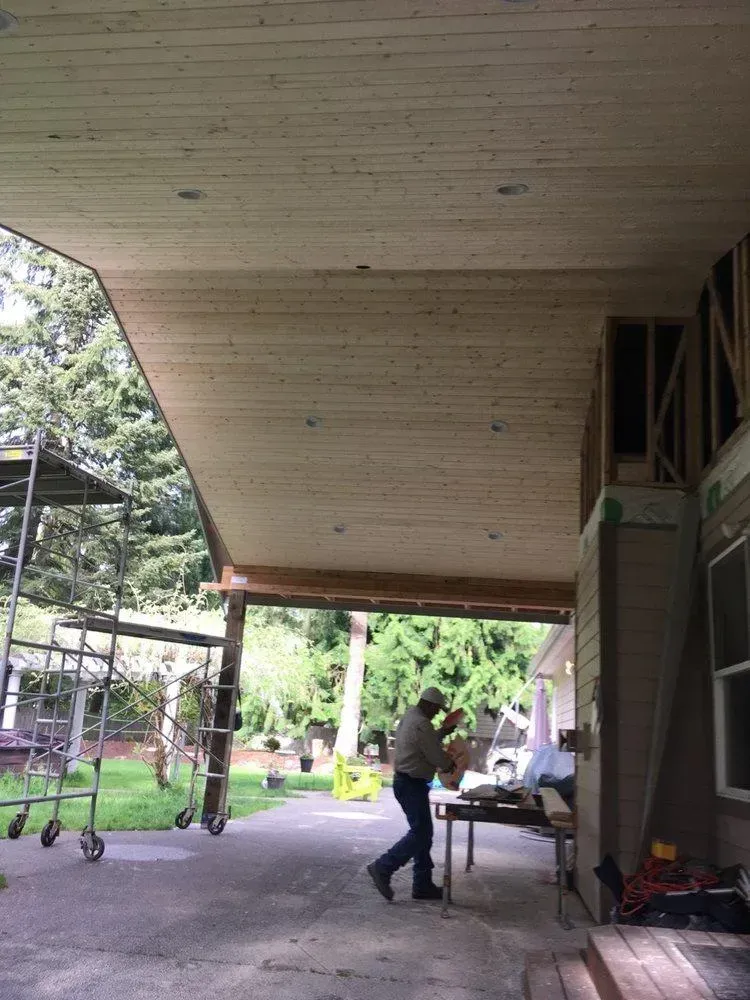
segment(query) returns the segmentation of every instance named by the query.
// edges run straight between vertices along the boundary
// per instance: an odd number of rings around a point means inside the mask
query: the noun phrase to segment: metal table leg
[[[468,833],[468,840],[467,857],[465,871],[470,872],[474,864],[474,821],[470,819]]]
[[[452,829],[453,823],[452,819],[447,818],[446,823],[446,836],[443,887],[442,914],[443,919],[448,917],[448,904],[452,902],[451,885],[452,851]]]
[[[567,914],[567,883],[566,844],[566,829],[561,827],[555,827],[555,849],[557,867],[558,903],[557,915],[559,923],[566,929],[571,929],[572,925]]]

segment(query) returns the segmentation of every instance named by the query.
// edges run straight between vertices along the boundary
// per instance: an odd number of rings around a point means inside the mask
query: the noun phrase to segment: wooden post
[[[750,411],[750,239],[746,238],[740,243],[739,250],[740,261],[739,272],[740,296],[740,318],[736,320],[738,324],[740,350],[744,359],[744,415],[747,416]]]
[[[698,485],[704,466],[703,415],[702,332],[700,322],[697,317],[687,322],[684,334],[687,340],[685,364],[685,393],[686,397],[685,416],[686,458],[685,469],[688,486]]]
[[[741,269],[741,263],[742,243],[740,242],[732,250],[732,263],[733,323],[730,333],[736,366],[738,402],[738,410],[737,415],[739,420],[745,419],[746,411],[745,405],[747,384],[747,374],[745,368],[745,355],[742,337]]]
[[[214,775],[224,775],[224,777],[207,777],[204,796],[201,824],[205,826],[213,816],[225,811],[228,776],[233,738],[234,714],[237,692],[239,687],[242,643],[245,620],[246,596],[245,591],[230,591],[227,600],[225,636],[237,644],[222,650],[222,662],[217,684],[213,726],[219,731],[210,734],[207,772]]]
[[[711,450],[710,459],[713,460],[719,448],[719,370],[717,354],[717,340],[715,306],[713,301],[709,301],[709,377],[710,399],[710,430]]]
[[[647,323],[646,364],[646,443],[647,481],[653,484],[656,480],[656,451],[655,428],[656,413],[655,402],[655,320],[651,317]]]
[[[600,418],[601,436],[601,480],[599,484],[600,488],[613,482],[615,477],[614,470],[613,436],[614,400],[614,343],[616,332],[616,322],[608,319],[605,325],[601,364],[601,391],[600,400],[601,414]]]

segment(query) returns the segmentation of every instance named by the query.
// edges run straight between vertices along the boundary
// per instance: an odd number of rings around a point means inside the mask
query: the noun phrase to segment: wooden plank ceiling
[[[599,329],[606,314],[688,314],[707,266],[750,228],[748,201],[750,5],[744,0],[520,0],[304,0],[251,4],[229,0],[3,0],[19,19],[16,31],[0,34],[0,222],[97,268],[234,564],[253,567],[448,576],[571,584],[576,557],[578,449]],[[529,187],[522,196],[501,196],[496,189],[511,183]],[[177,197],[186,188],[202,192],[198,201]]]

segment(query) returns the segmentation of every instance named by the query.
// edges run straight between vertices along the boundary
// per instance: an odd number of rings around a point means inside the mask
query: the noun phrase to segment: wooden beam
[[[687,340],[686,356],[685,417],[686,449],[686,478],[689,485],[696,486],[702,474],[704,463],[703,421],[702,334],[700,323],[696,317],[686,323],[684,336]]]
[[[727,328],[721,300],[715,283],[714,270],[712,269],[707,282],[712,313],[714,317],[715,328],[719,333],[721,342],[734,385],[738,399],[742,400],[742,390],[741,379],[738,372],[738,365],[732,343],[732,332]]]
[[[744,374],[745,378],[743,403],[744,407],[743,413],[746,417],[750,411],[750,238],[746,237],[739,245],[739,278],[740,294],[739,298],[741,318],[737,320],[740,347],[744,361]]]
[[[614,408],[614,343],[617,329],[616,324],[613,320],[607,320],[605,325],[601,361],[600,427],[601,431],[601,479],[600,486],[608,485],[613,482],[615,477],[613,468],[614,458],[613,426]]]
[[[575,590],[573,582],[508,580],[485,578],[446,577],[362,572],[350,572],[253,566],[228,566],[223,569],[221,583],[201,583],[202,589],[229,593],[237,591],[265,597],[276,597],[287,602],[296,599],[329,599],[332,603],[363,600],[379,603],[403,603],[405,612],[411,605],[425,610],[431,605],[438,605],[442,608],[459,607],[476,611],[479,617],[483,610],[533,611],[570,611],[575,605]]]
[[[550,787],[544,787],[539,789],[539,794],[542,799],[544,811],[547,818],[553,826],[561,827],[567,829],[573,829],[575,825],[573,813],[562,798],[557,790]]]
[[[747,373],[745,367],[745,355],[742,337],[741,270],[741,261],[742,241],[732,249],[732,285],[733,307],[733,321],[732,336],[734,355],[736,361],[738,382],[740,387],[738,403],[738,418],[743,420],[745,413],[745,403],[747,388]]]
[[[671,397],[674,393],[678,374],[686,352],[687,342],[685,328],[684,328],[678,345],[668,379],[662,394],[659,410],[655,422],[655,438],[657,443],[662,436],[663,426]]]
[[[656,479],[656,457],[655,453],[656,445],[655,396],[655,318],[649,318],[647,322],[646,369],[646,432],[647,436],[646,453],[648,470],[647,479],[653,483]]]
[[[661,448],[657,448],[656,453],[660,464],[672,479],[677,486],[685,486],[686,484],[682,475],[681,474],[672,462],[665,454]]]
[[[713,302],[709,300],[709,380],[710,402],[710,435],[711,449],[710,460],[714,459],[719,447],[719,388],[718,384],[719,372],[717,353],[717,340],[715,310]]]

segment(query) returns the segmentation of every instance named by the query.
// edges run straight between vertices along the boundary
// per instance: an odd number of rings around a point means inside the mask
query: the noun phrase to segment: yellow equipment
[[[369,767],[357,765],[353,766],[347,765],[346,759],[340,752],[335,752],[333,797],[342,801],[359,798],[369,798],[371,802],[376,802],[382,785],[381,773]]]

